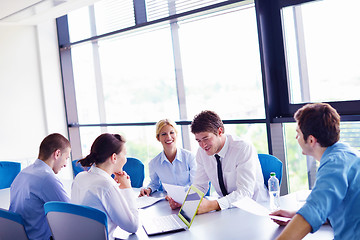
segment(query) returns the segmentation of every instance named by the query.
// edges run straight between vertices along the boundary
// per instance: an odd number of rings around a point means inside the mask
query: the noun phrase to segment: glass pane
[[[175,121],[179,119],[179,115],[174,68],[171,40],[171,35],[168,27],[165,28],[118,37],[106,40],[99,41],[99,48],[106,113],[106,122],[154,122],[164,118],[169,118]]]
[[[329,0],[325,1],[315,1],[310,3],[306,3],[295,7],[288,7],[283,9],[283,20],[288,69],[291,103],[334,101],[359,100],[360,85],[358,84],[360,79],[360,57],[360,33],[358,25],[360,18],[358,11],[360,7],[360,2],[356,0],[344,0],[340,2],[335,0]],[[321,17],[318,16],[321,11]]]
[[[341,130],[340,135],[340,141],[347,143],[352,147],[360,151],[360,123],[358,122],[341,122],[341,127],[340,125]]]
[[[203,0],[199,1],[177,0],[145,0],[146,4],[146,12],[148,21],[152,21],[158,19],[185,12],[215,4],[221,2],[225,1],[223,0]]]
[[[93,58],[92,43],[87,43],[85,44],[79,45],[72,47],[72,58],[76,99],[78,113],[78,117],[79,123],[99,123],[99,115],[97,97],[97,92],[95,79],[94,74],[94,67]]]
[[[96,31],[97,31],[96,35],[100,35],[135,25],[133,2],[132,0],[124,0],[120,1],[116,0],[102,0],[94,4],[96,25]]]
[[[258,153],[268,153],[268,145],[267,138],[266,125],[264,124],[226,124],[224,125],[225,129],[225,133],[237,136],[243,139],[247,139],[253,143]],[[195,135],[191,133],[190,137],[191,141],[191,148],[194,153],[196,153],[198,148],[199,148],[199,145],[195,139]]]
[[[102,133],[100,127],[81,127],[79,128],[81,144],[82,149],[82,153],[83,157],[87,156],[90,152],[91,147],[95,139]]]
[[[89,7],[84,7],[77,10],[68,13],[68,22],[69,28],[70,42],[74,42],[91,37],[90,25],[89,14]]]
[[[306,156],[302,154],[302,150],[298,143],[296,139],[296,123],[284,123],[285,138],[286,156],[287,163],[289,192],[295,192],[301,190],[305,190],[309,189],[307,169],[307,163]]]
[[[149,175],[148,164],[150,161],[152,159],[162,151],[163,151],[162,145],[156,138],[156,130],[155,125],[151,126],[136,126],[122,127],[124,126],[116,127],[109,127],[108,129],[110,133],[118,133],[124,135],[126,139],[127,157],[134,157],[140,159],[144,164],[145,170],[145,174],[144,187],[150,182]],[[182,141],[180,132],[180,128],[181,127],[177,126],[177,130],[179,134],[177,140],[177,146],[182,147],[181,143]]]
[[[224,119],[244,119],[265,118],[264,103],[260,62],[257,29],[255,10],[253,7],[225,13],[219,14],[203,19],[192,19],[188,21],[179,22],[180,27],[179,31],[180,39],[180,44],[187,103],[188,115],[190,119],[196,114],[203,110],[207,109],[216,111]]]

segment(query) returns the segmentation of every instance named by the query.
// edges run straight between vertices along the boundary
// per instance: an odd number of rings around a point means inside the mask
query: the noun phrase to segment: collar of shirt
[[[174,161],[178,160],[178,161],[182,162],[183,161],[182,156],[180,153],[179,149],[177,147],[176,155]],[[160,160],[161,158],[161,163],[164,163],[164,161],[168,162],[169,164],[170,162],[167,158],[163,150],[161,156]]]
[[[222,159],[224,158],[227,152],[229,147],[229,143],[227,135],[224,136],[226,136],[225,143],[221,150],[220,149],[219,153],[217,153],[220,157]]]
[[[41,168],[54,175],[55,175],[55,174],[52,168],[43,161],[39,159],[36,159],[34,163],[34,165]]]
[[[118,185],[114,179],[106,172],[100,168],[96,167],[95,163],[89,170],[89,172],[94,173],[92,174],[97,174],[104,177],[115,185],[117,186]]]

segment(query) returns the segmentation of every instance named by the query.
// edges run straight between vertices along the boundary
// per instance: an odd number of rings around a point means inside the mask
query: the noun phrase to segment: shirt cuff
[[[223,197],[219,199],[217,199],[217,201],[219,205],[221,210],[224,210],[230,208],[231,204],[229,202],[226,198],[227,197]]]

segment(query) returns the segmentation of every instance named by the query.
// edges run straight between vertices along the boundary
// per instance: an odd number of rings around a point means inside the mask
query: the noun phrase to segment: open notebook
[[[170,232],[174,232],[189,229],[194,219],[197,212],[199,206],[203,198],[204,194],[194,186],[190,186],[182,206],[177,214],[167,215],[168,216],[152,217],[146,218],[142,220],[143,227],[148,235],[152,235]]]

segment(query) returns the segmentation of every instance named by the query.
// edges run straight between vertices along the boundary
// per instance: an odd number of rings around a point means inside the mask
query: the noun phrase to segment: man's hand
[[[216,210],[221,210],[219,205],[217,201],[215,200],[208,200],[204,198],[203,199],[199,207],[197,214],[201,214]]]
[[[297,212],[282,210],[279,210],[275,211],[271,213],[270,214],[270,215],[275,216],[279,216],[284,217],[293,218],[296,213]],[[288,221],[286,222],[274,219],[272,219],[273,221],[279,225],[284,226],[285,226],[290,222]]]
[[[171,208],[172,209],[174,210],[182,206],[183,205],[175,201],[169,196],[168,195],[165,197],[166,201],[167,199]]]

